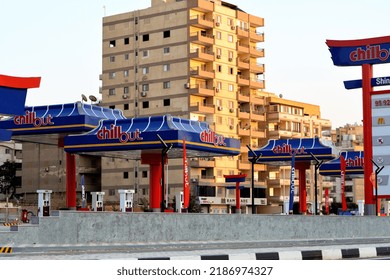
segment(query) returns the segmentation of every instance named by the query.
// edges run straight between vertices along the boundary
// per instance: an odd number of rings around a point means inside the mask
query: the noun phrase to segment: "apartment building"
[[[285,139],[298,138],[319,137],[323,141],[330,141],[329,137],[331,129],[331,121],[321,118],[320,106],[286,99],[281,95],[270,94],[266,99],[267,123],[267,134],[270,139]],[[271,205],[281,205],[283,201],[289,199],[290,178],[291,170],[291,166],[275,166],[269,165],[266,181],[268,188],[268,200]],[[315,198],[314,183],[314,165],[306,173],[307,199],[307,203],[314,205]],[[324,201],[323,194],[323,189],[331,187],[331,184],[325,179],[318,176],[318,202]],[[299,174],[296,174],[296,180],[295,185],[297,186],[299,182]],[[298,201],[298,188],[295,194],[295,200]]]
[[[205,211],[219,213],[228,211],[230,205],[234,205],[234,192],[226,189],[223,175],[245,173],[250,175],[250,164],[247,157],[248,146],[257,147],[265,138],[265,99],[262,91],[265,86],[263,75],[265,66],[260,63],[265,51],[260,47],[265,38],[261,29],[264,24],[263,18],[246,13],[234,5],[222,1],[194,0],[181,1],[173,0],[152,0],[150,8],[106,17],[103,20],[103,71],[101,76],[102,84],[102,106],[121,109],[127,117],[169,114],[190,119],[208,122],[213,130],[225,136],[242,139],[242,156],[235,158],[198,158],[190,160],[192,189],[199,197],[213,197],[214,202],[210,204],[208,199],[200,199],[200,203],[205,206]],[[107,199],[117,199],[116,189],[134,187],[136,191],[136,198],[148,197],[148,167],[137,162],[117,159],[102,159],[102,187],[109,195]],[[182,165],[180,161],[169,160],[168,169],[168,181],[169,189],[172,194],[182,189]],[[264,185],[256,181],[256,197],[258,205],[266,204]],[[256,167],[256,179],[260,172],[265,171],[264,167]],[[249,189],[241,191],[244,196],[250,197]]]

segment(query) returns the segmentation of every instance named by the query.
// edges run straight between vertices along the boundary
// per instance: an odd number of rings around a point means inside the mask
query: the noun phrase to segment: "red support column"
[[[66,153],[66,204],[69,209],[71,209],[75,210],[76,208],[76,156],[72,154],[68,153]]]
[[[240,197],[240,182],[236,182],[236,213],[241,213]]]
[[[310,166],[310,164],[305,162],[296,162],[295,164],[297,171],[298,169],[299,177],[299,212],[302,214],[306,214],[307,210],[306,195],[307,197],[306,184],[306,171]]]
[[[371,182],[370,177],[373,171],[373,166],[371,162],[373,156],[372,145],[372,108],[371,93],[373,89],[371,85],[371,79],[373,76],[373,69],[372,65],[368,64],[364,64],[362,67],[362,76],[363,114],[363,128],[364,150],[364,190],[365,204],[369,207],[364,211],[369,213],[375,211],[375,199],[373,193],[373,187]]]
[[[161,212],[161,200],[162,194],[161,179],[162,169],[161,154],[156,153],[150,154],[146,153],[142,153],[141,158],[141,164],[150,164],[150,188],[149,192],[150,208],[154,212]]]

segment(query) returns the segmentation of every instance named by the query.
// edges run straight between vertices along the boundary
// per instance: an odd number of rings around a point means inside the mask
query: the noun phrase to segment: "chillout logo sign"
[[[355,50],[351,52],[350,52],[349,56],[350,60],[354,62],[370,60],[374,60],[378,59],[382,61],[387,61],[389,57],[390,54],[388,49],[382,49],[380,45],[374,45],[372,46],[368,45],[364,48],[365,47],[359,47]]]
[[[35,127],[40,127],[45,126],[54,125],[54,122],[52,121],[52,117],[49,113],[49,115],[45,117],[37,117],[35,112],[26,111],[26,114],[23,116],[14,116],[14,124],[17,125],[31,124]]]
[[[364,158],[356,156],[355,155],[354,159],[350,158],[346,160],[345,160],[347,168],[348,167],[360,167],[364,166]]]
[[[105,127],[104,127],[97,132],[97,137],[99,140],[112,139],[117,139],[122,143],[130,142],[138,140],[144,140],[142,139],[144,138],[140,137],[141,131],[140,132],[138,128],[133,132],[128,132],[122,131],[122,127],[120,126],[116,126],[112,123],[109,130]]]
[[[226,146],[225,139],[225,137],[221,135],[217,135],[214,131],[210,130],[205,130],[200,133],[200,140],[201,142],[213,144],[215,146]]]
[[[283,145],[279,145],[275,146],[272,150],[274,154],[285,154],[296,155],[307,154],[307,151],[306,153],[305,148],[303,145],[301,148],[295,149],[297,148],[292,148],[292,146],[293,145],[284,143]]]

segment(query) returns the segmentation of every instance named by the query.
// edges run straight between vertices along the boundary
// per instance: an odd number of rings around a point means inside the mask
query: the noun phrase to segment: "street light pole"
[[[316,215],[318,214],[317,210],[318,198],[317,181],[317,176],[318,170],[323,163],[323,160],[319,161],[315,156],[314,154],[310,152],[310,154],[315,161],[316,161],[315,168],[315,200],[315,208],[314,215]]]
[[[158,133],[157,136],[164,147],[162,150],[161,155],[161,162],[162,166],[161,171],[161,202],[160,204],[161,212],[164,212],[165,208],[165,204],[164,200],[165,196],[165,191],[164,187],[165,185],[164,166],[166,157],[169,151],[172,147],[173,145],[171,144],[168,146]]]
[[[254,166],[258,160],[261,156],[261,155],[262,154],[258,155],[251,149],[249,145],[246,145],[248,149],[253,155],[253,157],[249,160],[251,163],[251,188],[252,196],[251,194],[252,202],[252,214],[255,214],[254,196]]]
[[[376,167],[375,174],[375,191],[376,199],[375,197],[376,203],[375,202],[376,207],[376,211],[375,209],[376,216],[378,216],[378,185],[377,187],[378,183],[377,178],[379,173],[383,170],[384,166],[379,167],[372,158],[371,160],[372,162]]]

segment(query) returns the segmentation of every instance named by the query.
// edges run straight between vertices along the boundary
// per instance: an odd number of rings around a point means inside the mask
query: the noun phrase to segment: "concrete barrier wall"
[[[376,238],[381,237],[390,238],[390,217],[362,216],[307,216],[295,215],[291,216],[277,215],[236,215],[188,214],[152,213],[89,212],[61,211],[58,217],[43,217],[39,219],[39,225],[20,226],[16,232],[8,232],[0,231],[0,246],[11,246],[42,244],[98,244],[105,243],[109,244],[147,242],[213,241],[253,241],[298,240],[355,238]]]

